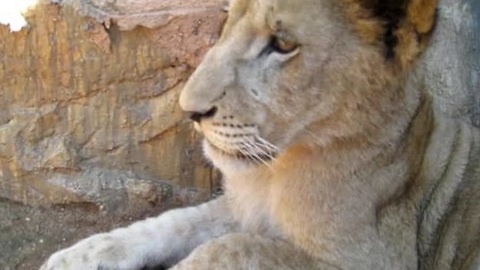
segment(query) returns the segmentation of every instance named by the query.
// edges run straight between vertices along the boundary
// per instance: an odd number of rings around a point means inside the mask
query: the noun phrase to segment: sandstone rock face
[[[17,32],[11,32],[8,26],[0,25],[0,196],[32,205],[47,205],[74,202],[91,202],[112,211],[141,204],[147,204],[179,199],[185,201],[202,199],[210,193],[214,177],[211,169],[206,166],[198,148],[197,137],[184,117],[177,100],[184,82],[202,56],[218,37],[225,14],[221,11],[222,1],[161,1],[143,0],[139,1],[75,0],[58,3],[42,2],[31,8],[26,15],[28,26]]]

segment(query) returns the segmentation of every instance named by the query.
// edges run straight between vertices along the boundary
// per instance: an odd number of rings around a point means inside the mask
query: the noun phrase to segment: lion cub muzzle
[[[217,107],[214,106],[209,110],[205,112],[189,112],[189,118],[195,122],[198,123],[204,118],[209,118],[214,117],[218,110]]]

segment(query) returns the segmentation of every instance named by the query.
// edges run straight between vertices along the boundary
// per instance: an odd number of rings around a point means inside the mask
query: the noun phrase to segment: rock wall
[[[440,6],[438,12],[436,29],[431,40],[431,45],[423,56],[423,61],[420,66],[420,77],[429,92],[433,95],[435,105],[442,111],[452,116],[466,120],[480,127],[480,10],[480,1],[474,0],[440,0]]]
[[[112,211],[171,200],[187,201],[204,199],[214,186],[214,174],[200,155],[196,136],[183,116],[177,100],[184,82],[202,56],[217,38],[225,15],[221,10],[222,2],[217,0],[197,1],[115,1],[74,0],[70,1],[40,2],[24,14],[29,25],[17,32],[11,32],[8,26],[0,25],[0,196],[32,205],[46,205],[76,202],[91,202]]]

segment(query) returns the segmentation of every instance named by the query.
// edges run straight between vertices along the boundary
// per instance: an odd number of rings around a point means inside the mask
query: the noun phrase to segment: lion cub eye
[[[286,38],[282,38],[282,37],[277,35],[273,35],[270,40],[269,47],[274,51],[278,53],[285,54],[292,52],[298,48],[298,45],[294,40]]]
[[[275,30],[269,38],[268,42],[261,52],[260,52],[259,56],[265,55],[269,55],[274,52],[280,54],[287,56],[291,53],[296,51],[300,47],[295,37],[287,32],[282,30]]]

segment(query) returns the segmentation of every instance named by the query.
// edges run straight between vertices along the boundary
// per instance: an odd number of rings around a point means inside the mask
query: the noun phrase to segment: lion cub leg
[[[232,233],[210,241],[198,247],[185,259],[170,270],[202,270],[206,269],[219,270],[233,270],[250,269],[254,270],[269,269],[301,269],[336,269],[336,268],[320,263],[309,256],[301,250],[293,246],[292,244],[282,240],[269,238],[257,234],[241,233]]]
[[[197,206],[169,211],[157,217],[134,223],[128,227],[117,229],[107,233],[97,234],[85,239],[70,247],[53,254],[40,269],[42,270],[91,270],[104,269],[127,270],[140,269],[145,266],[164,265],[172,265],[184,258],[197,246],[213,238],[238,230],[238,226],[231,216],[225,199],[221,197],[216,200]]]

